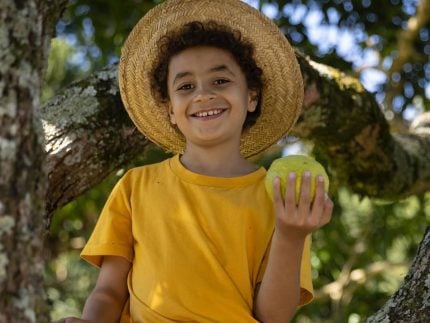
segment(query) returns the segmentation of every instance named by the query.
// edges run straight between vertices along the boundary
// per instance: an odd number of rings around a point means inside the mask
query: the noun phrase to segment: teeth
[[[223,111],[220,109],[216,109],[214,110],[206,111],[202,112],[198,112],[194,114],[198,117],[205,117],[209,115],[210,116],[219,114]]]

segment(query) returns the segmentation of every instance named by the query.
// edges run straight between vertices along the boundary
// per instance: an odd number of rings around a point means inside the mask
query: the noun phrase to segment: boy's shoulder
[[[171,158],[168,158],[162,161],[150,164],[147,164],[140,166],[133,167],[127,170],[125,174],[124,173],[123,178],[128,179],[135,179],[139,178],[143,176],[148,176],[157,175],[160,173],[164,173],[165,175],[166,171],[170,168],[170,162]]]

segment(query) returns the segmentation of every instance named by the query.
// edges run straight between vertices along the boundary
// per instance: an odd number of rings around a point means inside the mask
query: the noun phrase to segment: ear
[[[259,97],[258,91],[254,90],[249,90],[248,93],[248,107],[247,111],[250,112],[254,112],[256,109],[258,103]]]
[[[173,109],[171,105],[171,103],[169,103],[168,106],[168,112],[170,120],[170,122],[174,125],[176,124],[175,115],[174,117]]]

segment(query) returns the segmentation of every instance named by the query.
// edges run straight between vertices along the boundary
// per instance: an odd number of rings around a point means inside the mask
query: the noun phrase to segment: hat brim
[[[254,125],[243,131],[240,146],[241,153],[245,158],[255,155],[273,144],[289,131],[296,121],[302,109],[303,91],[302,76],[293,49],[275,24],[257,10],[238,0],[172,0],[164,2],[148,12],[136,25],[128,37],[123,47],[119,67],[119,84],[122,100],[130,117],[140,131],[152,141],[167,150],[177,153],[183,152],[185,147],[185,137],[170,123],[167,106],[154,97],[151,88],[151,74],[159,52],[157,45],[160,38],[180,28],[185,24],[194,21],[202,22],[213,21],[239,31],[244,39],[254,45],[254,59],[263,72],[263,86],[261,98],[261,113]]]

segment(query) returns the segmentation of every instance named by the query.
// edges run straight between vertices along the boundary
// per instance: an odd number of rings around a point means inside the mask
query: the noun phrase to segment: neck
[[[225,177],[231,177],[242,176],[250,173],[258,169],[255,165],[245,159],[240,153],[238,146],[227,150],[225,146],[216,148],[212,146],[209,150],[204,147],[188,146],[180,159],[183,165],[188,169],[193,172],[208,176]]]

